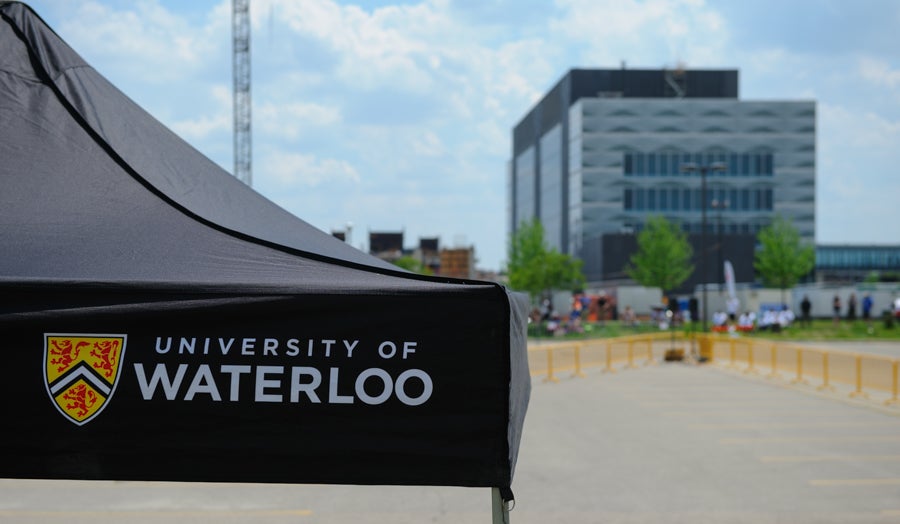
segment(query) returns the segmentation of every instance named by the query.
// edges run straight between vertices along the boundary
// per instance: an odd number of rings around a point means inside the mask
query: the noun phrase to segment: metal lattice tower
[[[234,127],[234,176],[248,185],[252,187],[252,150],[251,127],[251,87],[250,25],[249,0],[232,0],[233,14],[232,20],[233,42],[233,105]]]

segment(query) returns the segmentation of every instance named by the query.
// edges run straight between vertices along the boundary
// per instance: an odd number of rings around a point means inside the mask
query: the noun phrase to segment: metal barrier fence
[[[561,376],[584,377],[584,368],[601,367],[603,372],[614,373],[619,370],[657,364],[667,349],[680,349],[687,355],[695,354],[695,348],[718,365],[745,373],[786,380],[791,383],[815,386],[819,391],[845,392],[852,398],[886,397],[885,404],[900,404],[900,359],[884,356],[825,349],[762,339],[738,338],[715,334],[686,337],[683,333],[656,333],[601,339],[562,341],[539,340],[530,342],[528,349],[531,376],[544,376],[544,381],[557,382]]]
[[[544,375],[544,380],[554,382],[559,380],[558,374],[570,373],[575,377],[584,377],[583,370],[590,367],[602,367],[604,372],[615,372],[621,368],[634,368],[644,365],[654,365],[667,348],[684,349],[685,341],[683,334],[657,333],[610,338],[567,341],[550,341],[542,340],[528,343],[529,363],[532,376]]]
[[[724,336],[708,336],[711,345],[714,362],[727,368],[735,369],[750,374],[762,374],[769,378],[785,379],[791,383],[815,386],[818,390],[837,392],[844,389],[850,397],[867,398],[871,396],[886,397],[885,405],[900,403],[898,399],[900,360],[885,356],[825,349],[761,339],[735,338]]]

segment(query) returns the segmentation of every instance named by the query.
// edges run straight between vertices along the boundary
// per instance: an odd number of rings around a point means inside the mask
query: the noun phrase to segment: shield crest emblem
[[[121,372],[127,335],[67,334],[56,334],[46,333],[45,337],[44,352],[44,375],[47,391],[55,407],[67,419],[80,427],[93,419],[104,409],[113,395]]]

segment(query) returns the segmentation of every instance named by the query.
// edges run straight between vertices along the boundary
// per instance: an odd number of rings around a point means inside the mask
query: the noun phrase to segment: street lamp
[[[703,297],[702,308],[702,328],[703,332],[707,332],[707,288],[705,280],[707,279],[706,262],[706,247],[707,219],[706,210],[708,205],[706,183],[706,176],[708,172],[722,172],[726,171],[726,164],[717,162],[707,165],[700,165],[689,163],[681,165],[681,171],[688,173],[699,172],[701,176],[701,244],[700,250],[701,280]]]
[[[719,290],[721,295],[723,290],[724,282],[723,249],[723,238],[722,215],[723,210],[727,210],[729,203],[728,199],[722,200],[713,199],[711,202],[711,208],[718,210],[717,217],[717,242],[718,270]]]

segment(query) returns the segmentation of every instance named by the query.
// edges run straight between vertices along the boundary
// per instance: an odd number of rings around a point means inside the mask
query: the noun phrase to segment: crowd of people
[[[857,298],[855,293],[851,293],[848,298],[847,304],[846,319],[851,322],[856,320],[857,316]],[[871,319],[871,314],[874,304],[872,296],[867,293],[864,297],[861,305],[862,319],[867,321]],[[842,304],[840,296],[836,294],[832,300],[833,320],[835,324],[839,323],[841,319]],[[808,300],[806,297],[804,300]]]
[[[736,316],[724,311],[718,311],[713,314],[713,331],[737,331],[748,332],[757,330],[764,331],[779,331],[788,327],[795,321],[796,315],[785,303],[778,307],[763,307],[759,316],[755,311],[747,311]]]
[[[584,333],[586,324],[590,322],[600,322],[617,319],[617,313],[615,297],[604,294],[596,295],[590,295],[582,293],[576,293],[572,297],[568,313],[560,314],[555,310],[550,299],[546,298],[542,301],[539,307],[533,309],[530,316],[532,323],[541,326],[545,334],[553,336],[560,336],[570,333]]]
[[[630,327],[639,325],[638,315],[630,305],[626,305],[619,317],[615,296],[603,294],[595,295],[576,293],[572,297],[568,313],[559,314],[555,311],[550,300],[545,298],[531,313],[531,322],[540,326],[545,335],[564,335],[568,333],[583,333],[588,323],[621,320],[623,326]],[[725,310],[716,311],[712,317],[712,330],[722,332],[781,331],[791,326],[796,320],[803,326],[811,326],[812,304],[808,296],[804,296],[800,304],[800,314],[799,319],[787,304],[761,306],[758,314],[754,310],[738,313],[740,302],[733,297],[725,301]],[[652,308],[649,321],[663,329],[690,321],[695,304],[692,300],[689,308],[682,308],[674,297],[666,297],[665,307]],[[867,293],[859,304],[855,293],[851,293],[846,300],[846,311],[840,296],[836,294],[832,300],[833,319],[836,324],[843,318],[852,321],[857,320],[857,307],[859,307],[863,321],[871,319],[874,302],[872,296]]]

